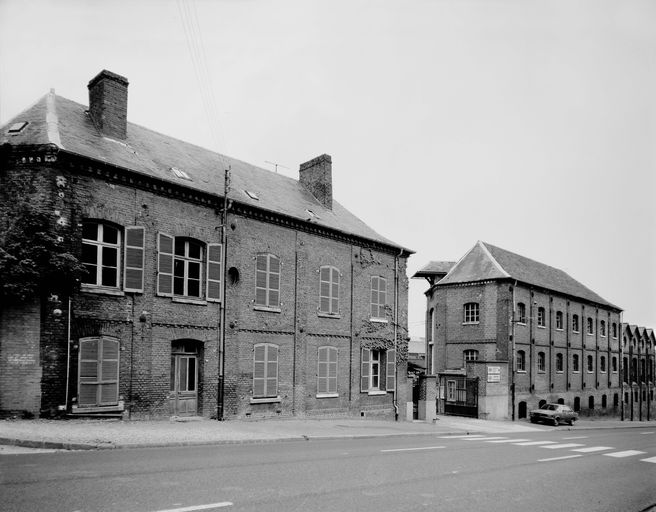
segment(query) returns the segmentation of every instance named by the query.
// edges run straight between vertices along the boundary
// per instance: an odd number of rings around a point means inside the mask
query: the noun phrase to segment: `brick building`
[[[0,130],[0,219],[5,234],[12,230],[18,207],[46,216],[53,240],[84,263],[79,286],[53,281],[43,282],[36,296],[26,302],[3,299],[0,321],[0,412],[49,415],[65,411],[71,414],[119,414],[142,418],[182,415],[234,418],[304,415],[392,415],[406,406],[407,296],[406,262],[411,251],[381,236],[333,199],[331,156],[322,155],[301,165],[298,181],[204,149],[127,122],[127,79],[104,70],[89,82],[89,108],[50,92]]]
[[[440,413],[465,414],[491,418],[525,418],[529,410],[545,402],[562,402],[585,414],[621,414],[624,408],[642,401],[644,414],[649,408],[648,397],[652,397],[651,413],[653,418],[653,374],[654,344],[652,330],[622,326],[620,308],[607,301],[560,270],[479,241],[456,265],[448,262],[432,262],[412,277],[428,279],[430,287],[427,291],[427,373],[433,376]],[[633,376],[624,386],[628,388],[622,403],[622,370],[623,356],[625,367],[632,360]],[[632,351],[627,360],[627,345]],[[621,346],[623,332],[626,346]]]

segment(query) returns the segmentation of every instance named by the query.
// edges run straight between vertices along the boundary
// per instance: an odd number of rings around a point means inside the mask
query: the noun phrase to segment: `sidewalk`
[[[524,420],[515,422],[484,420],[440,415],[434,423],[343,418],[331,419],[288,419],[233,421],[219,422],[201,418],[151,421],[90,420],[0,420],[0,445],[7,445],[31,448],[76,450],[229,444],[355,438],[460,434],[491,434],[553,431],[556,427],[531,424]],[[633,422],[614,420],[579,420],[574,427],[560,426],[558,430],[577,430],[606,428],[647,427],[656,428],[656,422]]]

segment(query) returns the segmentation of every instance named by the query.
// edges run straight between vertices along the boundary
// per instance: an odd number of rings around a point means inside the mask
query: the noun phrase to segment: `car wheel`
[[[570,426],[573,426],[573,420],[570,419],[568,423]]]
[[[559,425],[559,419],[560,418],[556,417],[552,420],[554,421],[554,425],[557,426]]]

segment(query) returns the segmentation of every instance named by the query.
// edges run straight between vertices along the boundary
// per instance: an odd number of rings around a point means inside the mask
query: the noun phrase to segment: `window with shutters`
[[[320,281],[319,283],[320,289],[319,293],[320,297],[319,312],[321,315],[334,316],[339,316],[339,300],[340,274],[337,268],[329,266],[322,266],[319,271]]]
[[[86,271],[82,279],[82,284],[108,288],[119,289],[121,250],[121,230],[116,226],[101,222],[93,221],[84,221],[82,227],[82,254],[81,259]]]
[[[222,245],[217,243],[206,243],[186,237],[176,237],[163,233],[158,233],[157,284],[157,295],[172,297],[175,300],[191,302],[206,301],[221,301],[222,296],[223,262]]]
[[[79,340],[78,401],[78,407],[90,407],[113,406],[118,405],[119,357],[119,341],[115,339],[106,337],[84,338]]]
[[[468,324],[472,324],[479,323],[480,314],[479,311],[479,304],[475,302],[472,302],[464,304],[463,309],[463,323]]]
[[[361,355],[361,391],[371,394],[383,394],[390,391],[394,391],[396,387],[396,351],[393,349],[388,350],[372,349],[367,349],[363,348]]]
[[[372,276],[371,279],[371,309],[370,307],[371,320],[382,321],[387,321],[386,316],[387,294],[387,279],[379,276]]]
[[[279,348],[277,345],[266,343],[254,345],[253,388],[253,399],[279,399],[278,394],[278,372]]]
[[[275,311],[280,311],[280,291],[281,269],[280,259],[272,254],[264,253],[256,255],[255,306],[257,307]]]
[[[338,355],[338,348],[330,346],[323,346],[318,348],[317,390],[317,397],[339,397],[337,389]]]

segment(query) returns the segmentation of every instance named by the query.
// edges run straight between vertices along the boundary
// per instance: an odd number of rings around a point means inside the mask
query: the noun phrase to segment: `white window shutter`
[[[392,349],[387,351],[386,358],[387,356],[386,369],[386,391],[394,391],[396,387],[396,350]]]
[[[361,352],[361,392],[367,392],[369,389],[370,363],[370,349],[363,348]]]
[[[124,267],[124,281],[123,285],[124,291],[129,292],[143,293],[144,283],[144,262],[145,228],[141,226],[127,226],[125,230]]]
[[[207,301],[221,302],[222,298],[222,288],[221,284],[222,278],[222,267],[223,248],[221,244],[212,243],[208,244],[207,273],[206,271],[207,279]]]
[[[164,296],[173,296],[173,263],[174,237],[163,233],[158,233],[158,267],[157,294]]]

